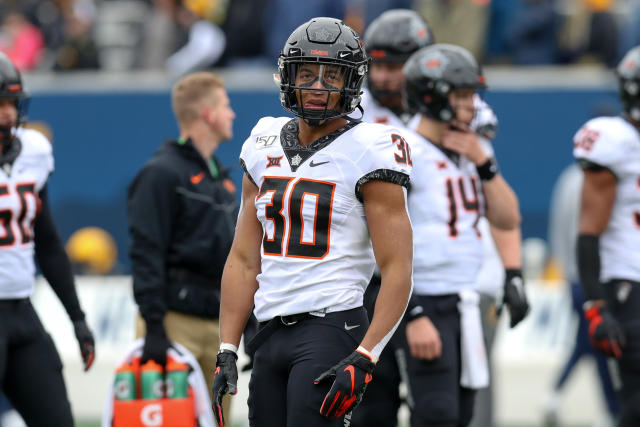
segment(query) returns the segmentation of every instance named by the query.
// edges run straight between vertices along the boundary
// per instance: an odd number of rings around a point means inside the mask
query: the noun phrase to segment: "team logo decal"
[[[424,62],[420,64],[422,68],[424,74],[433,76],[437,78],[441,78],[449,62],[448,58],[441,53],[436,51],[429,54],[424,58]]]
[[[299,166],[302,161],[302,157],[298,154],[297,154],[292,158],[291,159],[291,164],[294,166]]]
[[[267,160],[268,162],[266,167],[268,168],[271,167],[280,167],[281,165],[281,160],[283,156],[274,157],[268,156],[267,155]]]

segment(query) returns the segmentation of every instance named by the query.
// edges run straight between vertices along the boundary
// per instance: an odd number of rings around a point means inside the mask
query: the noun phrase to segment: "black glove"
[[[609,356],[619,358],[622,353],[622,349],[626,344],[626,340],[624,334],[620,325],[611,314],[606,307],[594,306],[593,305],[585,310],[585,317],[589,325],[588,331],[591,342],[594,347]]]
[[[524,288],[524,282],[522,277],[522,273],[520,269],[507,269],[505,272],[505,278],[503,298],[497,310],[497,314],[500,315],[505,305],[507,306],[510,314],[510,327],[513,328],[527,316],[530,308]]]
[[[338,418],[343,416],[358,405],[362,399],[364,393],[368,384],[372,379],[372,373],[375,365],[370,358],[366,355],[355,350],[351,355],[344,359],[334,366],[321,374],[318,378],[314,380],[314,384],[319,384],[328,380],[333,380],[333,384],[322,403],[320,410],[321,415],[327,418]]]
[[[165,367],[167,358],[167,350],[172,346],[166,334],[162,321],[146,321],[146,333],[142,356],[141,359],[141,364],[146,363],[149,359]]]
[[[224,417],[222,405],[222,400],[225,394],[235,395],[237,392],[237,381],[238,377],[237,364],[237,354],[230,350],[222,350],[217,356],[216,369],[212,388],[213,402],[213,410],[216,421],[219,427],[224,427]]]
[[[79,345],[82,359],[84,364],[84,372],[88,371],[92,365],[95,358],[95,343],[93,335],[84,319],[74,321],[73,323],[75,335]]]

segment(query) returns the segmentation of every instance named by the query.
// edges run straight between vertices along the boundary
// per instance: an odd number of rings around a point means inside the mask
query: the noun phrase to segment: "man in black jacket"
[[[165,142],[138,174],[130,186],[128,193],[128,210],[134,295],[140,311],[137,327],[137,335],[146,337],[141,361],[153,360],[163,366],[166,362],[166,352],[172,340],[182,344],[196,357],[204,372],[209,388],[212,384],[219,341],[218,318],[221,273],[233,238],[237,209],[234,185],[214,155],[219,144],[232,137],[232,127],[235,116],[220,78],[209,72],[198,72],[187,76],[178,81],[172,91],[172,105],[180,130],[180,138]]]

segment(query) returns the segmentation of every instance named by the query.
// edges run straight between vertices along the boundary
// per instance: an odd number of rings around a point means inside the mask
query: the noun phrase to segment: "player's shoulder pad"
[[[378,169],[390,169],[409,174],[411,167],[411,148],[410,143],[406,140],[405,133],[411,132],[406,129],[401,129],[383,124],[363,122],[354,128],[353,138],[358,145],[363,148],[357,161],[360,165],[363,172]],[[408,149],[404,147],[408,145]]]
[[[249,136],[245,141],[242,148],[242,154],[245,156],[254,151],[259,150],[273,146],[279,139],[282,127],[292,118],[286,117],[262,117],[253,128]]]
[[[283,124],[292,119],[288,117],[277,117],[267,116],[261,118],[252,129],[250,135],[252,136],[260,134],[266,132],[270,129],[275,126],[281,128]]]
[[[264,153],[261,157],[262,150],[269,149],[279,144],[282,127],[292,119],[289,117],[263,117],[257,123],[252,130],[249,137],[244,141],[240,155],[240,161],[241,165],[251,180],[255,183],[254,176],[259,172],[255,169],[258,159],[264,157]]]
[[[388,137],[394,128],[384,124],[368,122],[361,122],[354,128],[353,135],[353,139],[363,144],[368,145],[374,144],[379,139],[384,139]]]
[[[478,135],[478,140],[482,149],[487,156],[492,158],[495,157],[495,152],[492,144],[490,140],[480,135]]]
[[[637,145],[638,136],[637,132],[630,123],[621,117],[597,117],[586,122],[576,133],[573,140],[574,148],[574,156],[576,159],[585,160],[613,170],[618,162],[624,160],[628,155],[631,148]]]
[[[474,100],[475,116],[470,125],[471,129],[484,138],[492,141],[496,135],[498,127],[498,119],[495,113],[488,103],[481,98],[478,94],[474,94]]]
[[[19,128],[16,135],[20,140],[22,144],[22,150],[25,155],[41,155],[48,156],[52,155],[52,147],[51,143],[44,134],[34,129]]]

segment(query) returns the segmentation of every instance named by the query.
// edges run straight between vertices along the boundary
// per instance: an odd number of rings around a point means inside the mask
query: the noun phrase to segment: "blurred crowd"
[[[314,16],[328,16],[341,18],[360,33],[379,13],[392,8],[412,8],[423,16],[438,36],[437,42],[447,42],[465,46],[486,64],[542,65],[549,64],[600,63],[612,67],[630,47],[640,43],[640,2],[635,0],[306,0],[302,3],[298,0],[3,0],[0,4],[0,51],[5,52],[22,71],[58,71],[96,69],[117,70],[163,70],[175,77],[197,69],[229,66],[272,65],[288,34],[300,23]]]

